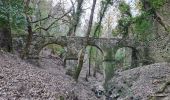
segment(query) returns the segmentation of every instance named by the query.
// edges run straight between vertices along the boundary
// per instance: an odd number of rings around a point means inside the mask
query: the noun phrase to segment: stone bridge
[[[112,50],[113,47],[114,49],[114,51],[112,51],[113,56],[114,54],[117,50],[118,49],[123,47],[127,47],[132,48],[136,46],[136,45],[133,40],[128,39],[114,38],[100,38],[88,37],[90,38],[82,37],[73,37],[61,36],[59,37],[34,37],[34,41],[36,41],[32,43],[31,49],[29,54],[33,56],[38,56],[41,50],[46,46],[50,44],[57,44],[65,48],[66,48],[66,55],[65,59],[67,60],[71,59],[70,60],[74,59],[73,60],[78,58],[79,51],[84,47],[82,46],[93,46],[99,49],[102,53],[105,59],[110,60],[108,59],[107,58],[107,54],[110,53],[108,50]]]
[[[111,51],[112,56],[114,56],[115,52],[116,54],[117,49],[124,47],[128,47],[132,48],[136,46],[137,45],[134,41],[129,39],[113,38],[100,38],[88,37],[90,38],[82,37],[70,37],[66,36],[54,37],[39,37],[35,36],[34,39],[35,42],[33,42],[31,47],[30,54],[30,55],[34,56],[38,56],[43,47],[44,47],[50,44],[56,44],[60,45],[65,48],[66,48],[66,54],[64,58],[66,59],[64,60],[74,60],[78,59],[78,56],[79,52],[83,47],[84,46],[93,46],[97,48],[102,52],[104,60],[108,61],[109,60],[114,60],[113,57],[111,57],[110,56],[110,51],[108,50],[113,50]],[[111,59],[109,58],[113,58]],[[113,48],[115,49],[112,49]]]
[[[133,49],[134,47],[138,47],[136,46],[140,44],[138,44],[132,40],[130,39],[112,38],[100,38],[88,37],[90,38],[84,37],[69,37],[65,36],[55,37],[39,37],[35,36],[34,39],[35,42],[32,42],[31,51],[30,50],[30,55],[39,57],[39,54],[42,49],[46,46],[50,44],[57,44],[65,48],[66,49],[66,53],[64,57],[63,56],[64,65],[66,66],[68,60],[74,60],[76,65],[78,59],[79,53],[84,46],[93,46],[99,49],[102,53],[103,57],[103,61],[101,62],[104,69],[103,71],[104,71],[105,82],[109,80],[110,77],[109,76],[113,74],[114,67],[115,61],[115,55],[118,49],[124,47],[128,47]],[[75,66],[70,66],[73,67]],[[107,70],[106,68],[107,66]]]

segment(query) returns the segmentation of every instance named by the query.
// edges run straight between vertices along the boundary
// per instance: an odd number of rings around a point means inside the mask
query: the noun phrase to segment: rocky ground
[[[168,63],[157,63],[155,64],[150,65],[146,66],[143,66],[129,70],[117,73],[117,75],[111,80],[109,84],[108,89],[110,89],[111,95],[114,99],[112,100],[170,100],[170,64]],[[162,89],[164,88],[165,90]]]

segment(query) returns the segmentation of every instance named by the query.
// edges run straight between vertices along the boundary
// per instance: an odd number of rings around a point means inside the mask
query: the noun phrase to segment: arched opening
[[[116,52],[115,56],[116,66],[117,69],[121,69],[124,68],[122,69],[127,68],[132,64],[130,64],[131,60],[131,55],[130,57],[131,53],[131,49],[130,49],[126,47],[121,47],[123,48],[119,48]]]
[[[67,51],[63,48],[65,47],[57,44],[50,43],[52,44],[46,44],[41,47],[38,52],[40,54],[38,54],[40,57],[52,55],[55,55],[61,58],[65,55],[63,54]]]
[[[45,68],[49,67],[47,68],[52,68],[59,67],[60,65],[60,69],[62,65],[63,67],[63,59],[66,51],[64,47],[60,45],[56,44],[47,44],[43,46],[42,47],[39,51],[39,63],[41,67]]]
[[[67,65],[71,65],[69,66],[67,66],[67,70],[69,70],[65,73],[72,76],[75,75],[76,77],[80,77],[83,78],[88,75],[89,76],[94,75],[92,76],[96,76],[96,72],[98,71],[98,73],[100,68],[101,70],[103,58],[103,53],[102,49],[98,48],[100,47],[94,46],[89,46],[91,45],[87,46],[86,47],[85,52],[83,60],[83,67],[81,66],[77,67],[79,59],[73,60],[74,59],[67,60]],[[83,49],[81,49],[78,54],[78,59],[79,57],[81,54]],[[78,73],[78,76],[74,74],[77,73]],[[72,72],[74,73],[69,73]],[[77,71],[78,70],[80,71]]]
[[[122,47],[118,49],[115,55],[115,59],[117,63],[116,67],[117,66],[119,68],[123,69],[123,70],[131,68],[137,67],[139,62],[139,55],[137,50],[131,47]]]
[[[97,73],[102,73],[103,67],[102,65],[103,61],[104,54],[102,49],[97,46],[87,46],[86,48],[86,52],[85,59],[86,59],[84,63],[88,66],[88,71],[87,71],[89,76],[93,75],[95,78]]]

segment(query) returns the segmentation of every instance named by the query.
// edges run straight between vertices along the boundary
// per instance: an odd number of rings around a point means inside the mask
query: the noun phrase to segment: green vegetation
[[[117,32],[121,34],[125,37],[127,36],[129,32],[129,28],[131,24],[132,20],[132,15],[131,14],[129,4],[128,6],[125,2],[121,2],[119,6],[120,14],[121,12],[121,17],[118,21]]]
[[[118,61],[122,61],[125,57],[125,51],[124,50],[126,49],[122,48],[120,49],[118,49],[115,55],[115,60]]]
[[[141,64],[141,65],[148,64],[156,62],[163,62],[165,58],[169,60],[169,53],[164,53],[164,51],[169,52],[169,41],[167,38],[169,34],[170,28],[169,23],[169,12],[167,11],[165,17],[160,14],[159,13],[161,9],[169,0],[139,0],[136,5],[138,10],[138,14],[135,17],[131,7],[126,1],[114,2],[111,0],[102,0],[96,7],[99,6],[101,7],[95,8],[96,1],[93,0],[93,4],[90,16],[87,17],[88,10],[86,13],[86,10],[90,8],[84,8],[85,0],[72,0],[74,1],[67,5],[61,0],[54,6],[52,0],[0,0],[0,47],[12,48],[12,45],[14,45],[13,49],[15,49],[21,57],[26,59],[30,57],[35,56],[33,52],[40,49],[38,45],[46,45],[47,48],[51,49],[53,54],[56,54],[71,53],[67,50],[72,49],[71,54],[67,55],[69,60],[79,60],[77,67],[73,66],[74,67],[71,73],[77,82],[85,60],[90,62],[84,67],[88,67],[88,76],[92,76],[92,71],[95,77],[97,72],[102,72],[103,70],[103,75],[105,75],[105,82],[109,81],[114,75],[115,70],[119,68],[125,70],[121,67],[128,67],[127,69],[136,67]],[[75,46],[65,42],[74,42],[74,40],[69,41],[67,37],[78,37],[80,36],[85,36],[85,42],[82,48],[78,45],[79,43]],[[101,38],[105,37],[102,42],[108,43],[103,45],[104,50],[99,50],[100,47],[96,46],[97,41],[96,38]],[[110,40],[105,38],[111,38],[115,37],[116,38],[113,42],[116,46],[111,45],[106,41]],[[58,41],[54,39],[60,38],[60,36],[65,36],[63,40]],[[115,6],[117,13],[111,12],[115,9],[109,9],[110,7],[114,8]],[[124,39],[130,40],[123,44]],[[113,28],[114,25],[117,20],[117,26]],[[63,57],[64,64],[67,58]],[[117,14],[118,18],[112,17]],[[22,46],[19,45],[18,41],[21,42]],[[62,45],[63,43],[65,47],[63,49]],[[92,36],[93,40],[89,40]],[[11,43],[3,43],[7,41]],[[117,43],[121,43],[121,44],[117,46]],[[87,58],[83,57],[87,54]],[[157,60],[158,57],[162,60]],[[80,55],[76,54],[78,51]],[[128,45],[132,42],[132,45]],[[69,0],[64,0],[67,2]],[[69,9],[68,5],[71,7]],[[58,43],[58,45],[54,44]]]
[[[23,0],[0,0],[0,26],[4,26],[9,24],[11,28],[11,29],[16,30],[24,29],[26,22],[24,15],[24,7]]]
[[[149,15],[146,13],[142,14],[141,15],[134,18],[133,17],[134,22],[133,27],[133,32],[136,36],[137,39],[143,41],[145,41],[149,39],[147,38],[151,36],[150,35],[152,32],[152,28],[153,26],[151,18],[150,20],[150,15]]]
[[[60,55],[64,53],[65,51],[63,47],[59,45],[55,44],[51,44],[46,47],[50,49],[51,49],[53,54]]]
[[[167,1],[168,0],[149,0],[149,2],[154,9],[158,9],[162,7]]]

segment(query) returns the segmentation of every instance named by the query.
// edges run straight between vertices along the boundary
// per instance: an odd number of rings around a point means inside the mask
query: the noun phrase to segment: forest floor
[[[43,65],[39,67],[38,67],[31,64],[25,61],[21,60],[18,56],[8,53],[1,51],[0,52],[0,100],[60,100],[59,98],[65,97],[65,100],[99,100],[101,99],[97,98],[91,90],[91,87],[88,82],[80,82],[76,83],[70,76],[65,75],[65,71],[62,65],[55,59],[44,60],[44,62],[40,63]]]
[[[60,98],[64,97],[64,100],[104,100],[101,98],[97,98],[94,93],[91,89],[95,84],[100,83],[100,79],[93,78],[89,78],[88,77],[89,81],[85,81],[85,77],[83,73],[80,78],[78,84],[69,76],[65,74],[66,70],[62,65],[62,63],[59,59],[55,57],[49,58],[44,58],[39,60],[40,66],[36,66],[27,62],[27,61],[22,60],[17,56],[6,52],[0,51],[0,100],[63,100]],[[117,72],[110,82],[107,88],[112,93],[110,94],[111,100],[170,100],[170,63],[157,63],[151,65],[139,67],[121,72]],[[81,72],[84,73],[86,72]]]

